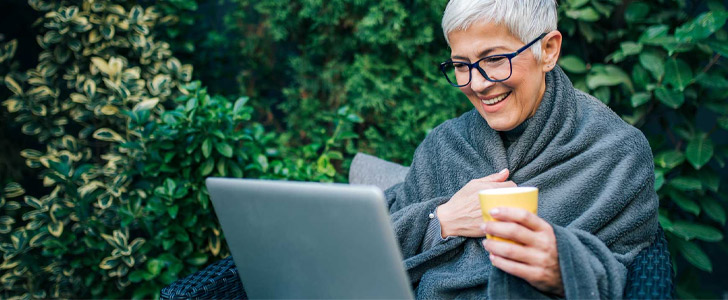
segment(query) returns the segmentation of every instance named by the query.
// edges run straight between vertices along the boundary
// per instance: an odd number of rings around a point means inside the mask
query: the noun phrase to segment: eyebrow
[[[477,57],[480,58],[484,57],[491,53],[493,51],[497,49],[505,49],[505,47],[503,46],[495,46],[497,47],[493,47],[485,49],[478,54]],[[451,59],[455,59],[469,61],[469,58],[461,56],[452,56]]]

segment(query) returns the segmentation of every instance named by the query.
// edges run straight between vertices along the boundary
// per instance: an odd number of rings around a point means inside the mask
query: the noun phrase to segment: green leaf
[[[197,108],[198,103],[198,99],[194,97],[191,97],[187,102],[185,106],[185,112],[190,112]]]
[[[599,15],[595,9],[591,7],[584,7],[586,8],[571,10],[566,10],[566,14],[569,18],[576,19],[587,22],[594,22],[599,20]]]
[[[669,58],[665,64],[665,72],[664,83],[670,84],[681,92],[688,86],[693,77],[691,68],[687,63],[680,59],[673,58]]]
[[[34,208],[38,210],[42,209],[42,202],[36,198],[31,196],[25,196],[24,199],[25,203]]]
[[[667,36],[670,29],[668,25],[661,24],[659,25],[655,25],[651,26],[644,31],[639,38],[639,42],[645,44],[660,46],[664,41]]]
[[[702,40],[708,37],[723,26],[728,18],[728,13],[721,11],[709,11],[700,15],[693,20],[677,28],[675,32],[675,37],[682,41]]]
[[[213,158],[209,158],[205,160],[205,161],[200,167],[199,171],[201,176],[206,176],[210,174],[213,170],[215,165],[215,161]]]
[[[175,190],[177,187],[177,183],[171,178],[166,178],[163,185],[165,190],[165,194],[169,195],[173,194]]]
[[[256,157],[256,161],[259,166],[261,167],[261,171],[266,172],[268,168],[268,160],[266,156],[262,154],[258,154]]]
[[[669,231],[672,227],[673,225],[672,221],[668,220],[670,219],[660,211],[659,215],[658,216],[658,222],[659,222],[661,227],[664,229]]]
[[[116,267],[119,263],[119,259],[116,257],[110,256],[105,258],[100,262],[99,267],[100,268],[105,270],[109,270]]]
[[[646,90],[648,85],[652,82],[650,76],[645,68],[640,65],[641,64],[637,64],[633,67],[631,76],[633,82],[637,89]]]
[[[147,273],[146,271],[140,270],[136,270],[129,273],[128,278],[132,283],[137,283],[143,281],[146,276],[147,275],[143,273]]]
[[[651,99],[651,94],[648,92],[640,92],[632,95],[630,101],[631,99],[631,103],[632,107],[637,107],[646,103]]]
[[[624,17],[627,22],[633,23],[642,19],[646,17],[649,11],[649,6],[645,3],[640,1],[636,1],[629,4],[626,9]]]
[[[594,96],[602,102],[608,105],[611,99],[611,93],[610,89],[606,86],[602,86],[593,91],[593,96]]]
[[[13,78],[8,75],[6,75],[4,79],[5,79],[5,84],[7,87],[13,94],[18,95],[23,95],[23,92],[21,87]]]
[[[572,8],[578,8],[589,2],[589,0],[568,0],[569,7]]]
[[[321,155],[317,161],[317,171],[328,176],[334,176],[336,172],[335,168],[331,165],[329,157],[326,155]]]
[[[224,177],[227,176],[227,172],[225,166],[226,166],[225,159],[219,159],[216,164],[217,170],[220,176]]]
[[[168,206],[167,211],[169,215],[172,219],[176,219],[177,213],[178,215],[179,207],[178,205],[173,205],[169,207]]]
[[[686,153],[687,159],[695,169],[699,169],[709,162],[713,155],[714,151],[714,147],[711,139],[704,134],[700,134],[689,142],[687,146]]]
[[[726,214],[725,210],[721,204],[713,198],[709,197],[700,198],[700,202],[702,209],[708,217],[718,222],[724,226],[726,222]]]
[[[657,154],[654,158],[655,164],[661,168],[672,169],[678,166],[684,162],[685,156],[681,152],[673,150],[669,150],[667,151],[663,151]]]
[[[712,73],[708,74],[704,73],[699,74],[701,75],[696,76],[697,83],[706,88],[717,89],[723,89],[728,88],[728,81],[724,77],[717,74]]]
[[[233,177],[238,178],[242,178],[243,176],[243,172],[241,168],[239,167],[237,163],[230,161],[227,165],[231,172]]]
[[[630,77],[620,68],[613,65],[607,65],[602,67],[595,66],[592,70],[587,76],[587,86],[593,90],[599,87],[606,86],[612,86],[620,84],[626,84],[630,90],[633,90],[633,86]]]
[[[665,181],[664,174],[664,170],[660,169],[655,169],[655,177],[654,190],[657,191],[662,187]]]
[[[206,263],[208,259],[206,255],[202,253],[193,253],[193,254],[189,256],[184,260],[188,263],[195,266],[200,266]]]
[[[696,178],[686,177],[678,177],[669,181],[667,184],[679,190],[684,191],[693,191],[702,189],[702,184],[700,180]]]
[[[203,141],[202,146],[202,152],[204,157],[207,158],[209,157],[212,150],[212,142],[210,138],[208,137]]]
[[[230,145],[225,142],[216,142],[218,143],[214,143],[216,148],[217,152],[226,157],[231,158],[233,153],[233,149]]]
[[[704,241],[713,242],[721,241],[723,237],[722,233],[718,230],[710,226],[705,225],[693,222],[679,221],[673,222],[672,232],[679,236],[683,237],[684,239],[689,240],[696,238]]]
[[[659,101],[671,108],[675,109],[679,108],[683,104],[685,100],[684,95],[682,92],[671,90],[669,90],[664,87],[660,87],[655,90],[655,95]]]
[[[662,58],[656,54],[649,52],[645,52],[641,54],[640,53],[639,58],[640,64],[652,74],[656,81],[660,81],[664,74],[665,70],[664,62]]]
[[[693,214],[697,216],[700,212],[700,207],[691,199],[676,191],[670,191],[669,193],[670,199],[682,209]]]
[[[558,64],[564,69],[569,72],[574,73],[579,73],[577,74],[585,73],[587,70],[586,64],[584,63],[582,59],[577,56],[573,55],[568,55],[559,59]]]
[[[707,43],[712,49],[713,50],[724,57],[728,57],[728,43],[725,41],[712,40],[707,42]]]
[[[718,194],[720,188],[721,178],[714,172],[710,169],[702,169],[698,174],[698,178],[700,179],[703,186],[705,188]]]
[[[225,134],[221,131],[219,129],[215,129],[215,130],[210,131],[210,135],[211,134],[217,137],[222,140],[226,139],[225,138]]]
[[[249,98],[247,97],[241,97],[237,99],[234,105],[233,112],[234,115],[239,115],[242,111],[245,105],[249,100]]]
[[[121,256],[121,259],[123,263],[129,267],[133,267],[135,265],[135,261],[134,257],[130,256]]]
[[[712,264],[710,259],[697,244],[689,241],[681,241],[676,243],[679,250],[682,256],[690,263],[699,269],[708,272],[712,272]]]
[[[153,99],[148,99],[141,102],[135,105],[133,109],[134,112],[145,111],[151,110],[159,103],[159,99],[157,98],[151,98]]]
[[[35,135],[39,134],[42,130],[39,123],[34,122],[30,122],[25,124],[24,124],[21,129],[21,133],[22,132],[27,135]]]
[[[160,273],[163,266],[163,262],[158,259],[150,259],[147,263],[147,270],[150,274],[155,276],[159,274]]]
[[[122,143],[126,140],[113,130],[108,128],[100,128],[93,133],[93,137],[99,140],[110,142],[118,142]]]
[[[10,182],[4,187],[3,192],[5,197],[8,198],[13,198],[18,197],[24,194],[26,192],[25,191],[20,184],[14,182]]]
[[[627,56],[637,54],[641,52],[643,47],[642,44],[637,43],[629,41],[628,42],[624,42],[620,44],[620,47],[623,54]]]

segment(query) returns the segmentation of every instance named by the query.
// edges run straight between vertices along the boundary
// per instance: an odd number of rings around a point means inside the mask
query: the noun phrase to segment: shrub
[[[195,271],[212,259],[218,259],[228,254],[219,226],[210,206],[204,180],[208,176],[300,179],[332,181],[335,171],[329,161],[327,151],[319,151],[318,147],[278,150],[278,144],[285,142],[286,136],[267,132],[260,124],[250,121],[252,110],[245,97],[232,101],[220,96],[210,96],[199,82],[191,82],[192,68],[173,57],[168,44],[155,38],[155,25],[173,20],[172,16],[160,14],[156,6],[118,5],[111,2],[65,1],[58,3],[30,1],[31,6],[46,14],[37,22],[43,26],[39,42],[44,51],[40,54],[38,66],[22,74],[9,74],[4,80],[12,96],[2,103],[14,117],[11,123],[44,145],[46,149],[25,149],[21,153],[29,167],[34,168],[45,189],[25,194],[23,202],[15,201],[24,191],[16,182],[6,185],[0,203],[0,249],[4,258],[0,271],[3,288],[2,297],[75,297],[157,297],[161,288],[180,277]],[[339,140],[332,137],[324,145],[335,145]]]
[[[656,186],[661,201],[660,222],[666,230],[678,275],[678,292],[681,297],[712,296],[687,279],[713,270],[714,263],[704,250],[724,251],[725,214],[728,147],[725,143],[728,126],[726,63],[728,33],[725,28],[726,10],[722,1],[688,1],[668,0],[652,1],[559,0],[559,27],[564,36],[561,64],[577,87],[599,98],[647,136],[654,151]],[[240,85],[248,95],[280,95],[274,99],[252,97],[252,105],[270,115],[286,117],[260,120],[300,134],[291,137],[290,148],[323,139],[335,131],[330,117],[343,107],[364,121],[350,125],[352,138],[333,148],[345,156],[337,171],[344,173],[354,151],[365,151],[386,159],[408,163],[416,146],[430,129],[470,108],[468,102],[442,78],[436,65],[448,57],[447,45],[442,37],[439,23],[446,1],[272,1],[231,0],[238,8],[228,10],[229,25],[237,27],[236,42],[245,58],[239,60],[240,78],[251,85]]]
[[[202,179],[207,175],[328,181],[344,181],[352,155],[360,150],[407,165],[417,144],[436,125],[471,108],[469,103],[439,75],[437,64],[449,55],[439,24],[445,1],[364,1],[186,0],[160,1],[145,9],[125,1],[62,1],[58,3],[30,0],[32,7],[46,14],[39,22],[41,53],[37,67],[22,74],[11,72],[4,82],[14,96],[3,102],[15,119],[9,124],[37,138],[47,148],[22,151],[48,190],[27,190],[24,202],[17,201],[22,189],[12,182],[2,199],[0,227],[0,247],[5,259],[0,268],[5,297],[36,291],[35,297],[152,296],[162,285],[226,254],[225,244],[209,208]],[[678,278],[678,295],[687,298],[716,296],[688,278],[712,272],[719,256],[711,253],[725,248],[726,173],[728,116],[726,71],[727,39],[725,6],[719,1],[661,1],[568,0],[559,2],[559,27],[565,37],[560,63],[577,87],[594,95],[647,135],[655,155],[656,188],[661,201],[660,222],[667,232]],[[172,49],[196,65],[196,77],[206,80],[203,84],[190,82],[192,68],[172,57]]]
[[[580,31],[579,38],[570,37],[561,64],[570,74],[576,86],[593,94],[621,114],[624,120],[641,129],[647,135],[655,157],[655,187],[661,200],[660,223],[666,231],[673,255],[673,263],[678,270],[678,295],[685,298],[706,297],[699,285],[692,285],[687,279],[695,276],[693,267],[706,272],[712,272],[714,264],[703,249],[709,243],[722,242],[726,220],[725,207],[726,184],[725,161],[728,156],[728,146],[720,136],[725,136],[728,88],[726,62],[720,57],[728,55],[728,32],[724,29],[728,13],[723,5],[715,1],[708,2],[709,11],[694,4],[665,2],[659,8],[646,2],[636,1],[617,9],[624,14],[612,16],[611,23],[594,23],[590,18],[606,19],[611,11],[596,6],[568,7],[565,15],[580,15],[577,19],[564,24],[564,31],[574,35]],[[684,258],[692,267],[680,267],[677,256]],[[581,45],[595,44],[588,50]]]
[[[4,147],[0,148],[0,185],[14,179],[19,179],[22,175],[18,166],[22,166],[21,159],[18,154],[20,150],[16,143],[11,143],[12,139],[10,134],[11,130],[8,126],[8,122],[4,121],[10,119],[7,111],[0,109],[0,142]],[[13,60],[17,47],[17,40],[13,40],[6,42],[3,41],[3,37],[0,37],[0,78],[4,78],[7,75],[16,72],[18,67],[17,63],[13,65]],[[4,90],[0,90],[0,99],[5,99],[9,96],[9,92]]]
[[[18,294],[32,291],[35,297],[54,297],[116,295],[108,285],[128,286],[127,271],[145,267],[146,253],[150,247],[144,244],[145,238],[136,238],[138,226],[120,226],[123,207],[130,208],[127,189],[131,179],[122,172],[125,161],[110,152],[109,137],[117,137],[128,124],[123,114],[137,104],[168,100],[182,93],[181,85],[191,79],[191,66],[182,64],[170,54],[167,44],[155,41],[150,29],[161,19],[153,7],[123,6],[105,2],[71,1],[54,2],[30,1],[31,7],[46,14],[38,22],[43,25],[38,42],[43,49],[37,67],[20,76],[5,76],[5,84],[14,95],[2,103],[14,116],[13,123],[22,125],[22,132],[47,145],[46,149],[27,149],[22,151],[29,167],[37,169],[47,191],[38,191],[25,197],[22,220],[14,225],[9,244],[5,235],[1,249],[6,256],[2,268],[5,293]],[[102,272],[108,265],[107,255],[119,258],[124,262],[112,270]]]

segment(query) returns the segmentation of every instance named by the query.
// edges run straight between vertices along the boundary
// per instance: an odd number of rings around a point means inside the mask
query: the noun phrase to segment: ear
[[[551,71],[554,67],[559,57],[562,43],[562,34],[557,30],[549,32],[542,40],[541,45],[541,62],[542,70],[545,72]]]

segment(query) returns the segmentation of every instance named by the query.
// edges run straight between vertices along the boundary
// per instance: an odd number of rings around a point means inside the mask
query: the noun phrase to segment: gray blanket
[[[554,227],[566,298],[621,298],[626,279],[626,266],[639,251],[651,243],[657,228],[658,198],[654,190],[653,158],[644,134],[623,121],[606,106],[593,97],[574,88],[562,70],[558,67],[546,75],[546,91],[538,109],[520,138],[506,148],[497,132],[490,128],[477,111],[472,110],[435,128],[418,147],[405,181],[387,190],[386,195],[396,233],[417,298],[542,298],[550,296],[542,294],[523,280],[492,267],[480,239],[458,237],[421,252],[421,244],[429,222],[428,214],[445,202],[471,179],[480,178],[506,168],[511,170],[511,179],[519,185],[534,186],[540,188],[538,214]]]

